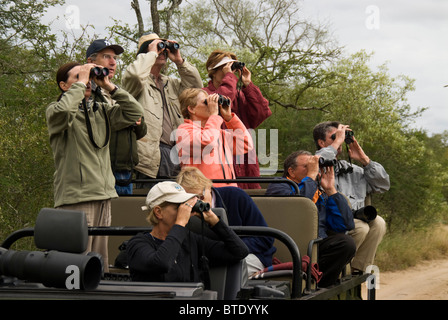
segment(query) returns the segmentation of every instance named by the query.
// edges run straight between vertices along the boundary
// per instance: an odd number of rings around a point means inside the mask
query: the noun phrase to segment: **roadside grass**
[[[402,270],[416,265],[420,262],[426,260],[431,260],[448,258],[448,225],[439,225],[427,230],[414,230],[400,233],[386,234],[377,251],[375,263],[381,271],[391,271]]]

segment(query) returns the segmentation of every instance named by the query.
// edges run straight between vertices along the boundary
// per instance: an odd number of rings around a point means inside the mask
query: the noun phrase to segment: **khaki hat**
[[[149,42],[157,39],[166,40],[161,38],[155,33],[149,33],[147,34],[143,34],[140,38],[138,44],[138,53],[143,53],[141,52],[146,51],[146,48],[145,48]],[[146,44],[146,46],[143,45]]]
[[[219,67],[230,62],[234,62],[238,60],[230,59],[232,58],[225,56],[227,57],[225,57],[219,62],[214,66],[213,67],[209,67],[208,70],[211,70]]]
[[[156,184],[148,193],[146,200],[146,206],[142,206],[142,210],[150,210],[164,202],[177,203],[182,203],[196,196],[197,194],[187,193],[183,187],[177,183],[172,181],[165,181]]]

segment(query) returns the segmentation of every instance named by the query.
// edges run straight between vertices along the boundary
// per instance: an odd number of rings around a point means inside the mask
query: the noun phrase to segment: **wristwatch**
[[[116,84],[115,87],[113,90],[109,91],[109,94],[112,95],[118,90],[118,86]]]

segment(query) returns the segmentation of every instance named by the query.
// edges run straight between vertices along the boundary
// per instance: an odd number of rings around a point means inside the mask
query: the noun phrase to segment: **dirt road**
[[[423,262],[417,266],[402,271],[390,272],[380,272],[379,277],[379,283],[380,287],[376,290],[376,300],[448,300],[448,260],[434,260]],[[367,297],[365,292],[362,297]]]

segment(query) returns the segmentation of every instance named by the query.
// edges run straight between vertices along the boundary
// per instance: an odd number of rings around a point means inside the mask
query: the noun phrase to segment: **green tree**
[[[329,83],[324,90],[309,91],[310,98],[321,104],[330,104],[328,113],[323,114],[323,120],[336,120],[349,125],[354,130],[355,135],[370,158],[381,163],[390,175],[391,183],[391,190],[383,194],[374,195],[374,203],[386,219],[390,228],[402,228],[427,225],[433,221],[440,221],[447,212],[446,203],[442,196],[442,187],[446,182],[446,171],[428,144],[427,133],[413,130],[411,124],[426,110],[422,108],[413,113],[407,99],[407,94],[414,90],[414,81],[406,76],[390,77],[386,64],[381,66],[374,72],[369,66],[371,55],[360,52],[343,59],[331,67],[331,72],[337,75],[337,80]]]
[[[446,220],[448,191],[448,132],[430,137],[426,132],[412,129],[412,125],[425,109],[412,112],[406,95],[414,89],[414,81],[405,76],[391,77],[385,64],[374,71],[369,65],[371,55],[361,52],[348,57],[343,56],[338,45],[332,41],[325,26],[312,24],[300,17],[300,4],[293,0],[242,0],[212,0],[187,2],[177,1],[160,2],[151,0],[156,10],[147,13],[154,32],[179,41],[183,55],[197,66],[206,85],[205,62],[211,51],[218,48],[235,52],[241,61],[245,61],[252,73],[252,78],[270,102],[273,115],[261,125],[260,129],[278,129],[279,166],[290,152],[300,149],[315,150],[311,132],[316,123],[327,120],[337,120],[350,125],[369,156],[384,165],[391,178],[391,191],[373,197],[374,204],[386,219],[390,230],[403,230],[409,227],[420,227]],[[61,38],[57,40],[49,25],[42,24],[40,20],[47,8],[65,3],[61,0],[0,0],[0,149],[3,153],[0,157],[0,237],[4,238],[10,232],[33,224],[40,208],[53,205],[53,163],[45,120],[45,107],[59,95],[54,79],[56,70],[61,64],[71,60],[84,61],[86,47],[96,36],[91,33],[90,26],[85,26],[79,36],[60,31]],[[145,15],[140,10],[138,0],[132,0],[131,5],[136,13],[137,23],[132,25],[116,20],[109,30],[109,38],[126,48],[115,82],[119,83],[122,72],[134,57],[138,39],[145,30]]]
[[[37,1],[15,0],[15,1],[0,1],[0,93],[0,114],[0,149],[2,153],[0,157],[0,186],[2,191],[0,195],[0,237],[3,238],[13,230],[27,226],[33,223],[40,207],[52,206],[52,176],[54,168],[48,142],[48,133],[46,129],[44,108],[56,95],[56,88],[53,79],[55,67],[55,62],[52,56],[56,47],[56,39],[47,26],[39,22],[47,7],[60,3],[60,1]]]
[[[311,88],[320,87],[324,80],[333,75],[326,71],[325,65],[337,59],[340,54],[340,49],[331,39],[325,27],[312,24],[301,18],[299,3],[294,0],[264,0],[260,1],[250,0],[207,0],[205,1],[193,1],[181,6],[181,1],[169,1],[163,9],[151,10],[149,19],[153,24],[154,32],[154,19],[160,19],[158,36],[177,40],[181,45],[182,54],[195,64],[206,84],[207,74],[204,64],[210,53],[215,49],[229,50],[237,54],[240,61],[245,61],[252,73],[252,79],[262,90],[264,95],[272,104],[300,110],[325,109],[326,106],[303,105],[301,99],[305,91]],[[135,47],[139,37],[146,29],[138,1],[134,0],[131,5],[136,13],[137,24],[131,25],[116,20],[110,30],[115,36],[117,41],[129,48]],[[126,63],[131,62],[126,58]]]
[[[327,113],[328,103],[321,105],[312,100],[305,98],[305,91],[320,88],[325,83],[330,83],[335,74],[328,71],[327,65],[337,60],[340,55],[340,48],[331,39],[325,27],[321,25],[314,25],[301,18],[299,2],[292,0],[273,1],[269,0],[258,1],[246,0],[242,1],[228,0],[192,1],[173,12],[170,32],[161,28],[160,33],[180,42],[183,56],[197,66],[205,85],[209,82],[204,62],[215,48],[235,52],[241,61],[245,61],[252,73],[252,81],[261,88],[264,95],[270,102],[274,114],[261,128],[272,129],[282,128],[279,133],[282,144],[280,160],[299,145],[293,137],[300,137],[305,140],[309,139],[306,134],[315,122],[310,119],[318,120],[322,111]],[[137,1],[133,1],[132,6],[136,12],[137,24],[132,26],[116,20],[110,30],[116,37],[116,41],[129,48],[135,47],[139,37],[145,29],[143,16]],[[133,49],[124,58],[125,65],[135,58]],[[279,123],[275,119],[284,119],[281,114],[289,114],[287,122]],[[168,18],[159,11],[157,18]],[[153,10],[148,20],[154,20]],[[304,121],[303,125],[296,120],[299,118]]]
[[[197,66],[206,86],[207,80],[205,62],[211,51],[218,48],[236,53],[240,61],[245,61],[252,73],[252,78],[269,101],[274,114],[259,127],[267,129],[279,129],[279,166],[290,152],[299,149],[315,149],[311,134],[315,124],[325,120],[338,120],[351,126],[369,156],[383,164],[391,177],[392,184],[390,192],[374,196],[375,203],[393,228],[420,225],[442,219],[446,212],[446,202],[442,196],[445,176],[444,167],[431,150],[431,142],[438,145],[440,141],[429,139],[426,133],[410,129],[415,120],[425,111],[425,107],[412,112],[406,95],[414,89],[414,80],[403,75],[392,78],[385,63],[374,72],[369,65],[371,55],[361,52],[349,57],[342,56],[339,46],[332,41],[325,26],[312,24],[303,19],[300,14],[300,3],[290,0],[258,0],[209,0],[189,2],[175,11],[170,22],[170,37],[181,43],[183,55]],[[128,34],[138,35],[136,28],[128,26]],[[436,178],[429,178],[441,171]],[[438,212],[437,217],[430,212]]]
[[[253,82],[259,86],[265,96],[270,102],[271,106],[278,105],[299,110],[323,109],[327,106],[303,105],[302,96],[309,88],[320,88],[324,80],[332,76],[326,69],[326,64],[337,60],[340,55],[340,47],[330,39],[327,29],[323,26],[312,24],[303,19],[300,13],[300,2],[292,0],[282,0],[278,1],[268,0],[257,1],[249,0],[211,0],[194,2],[177,14],[172,35],[179,39],[187,48],[188,55],[194,59],[204,78],[207,78],[205,63],[210,53],[215,49],[221,49],[231,51],[237,54],[239,60],[245,62],[252,73]]]

